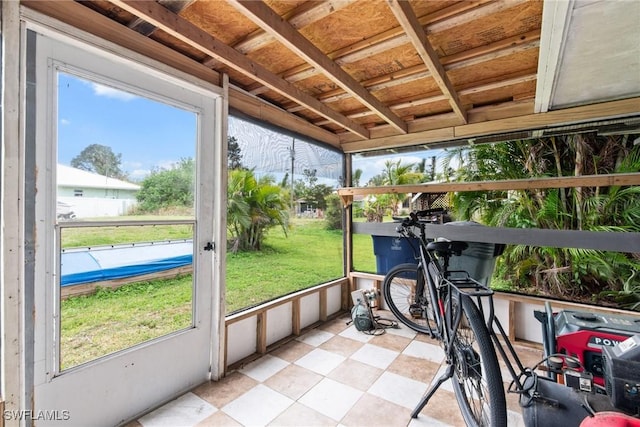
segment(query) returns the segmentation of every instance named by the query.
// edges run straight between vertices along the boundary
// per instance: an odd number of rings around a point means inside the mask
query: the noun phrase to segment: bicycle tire
[[[386,275],[382,287],[383,295],[386,303],[389,309],[397,318],[400,322],[415,331],[428,334],[432,334],[432,329],[429,325],[429,317],[434,318],[430,312],[431,306],[428,302],[428,291],[426,285],[422,287],[423,291],[416,301],[415,294],[415,290],[418,285],[418,280],[424,281],[424,276],[418,273],[418,265],[407,263],[394,266]]]
[[[452,349],[454,371],[452,381],[454,392],[464,419],[467,426],[478,426],[507,427],[507,412],[503,380],[495,350],[484,319],[474,302],[467,296],[459,295],[457,300],[462,302],[462,317],[460,325],[453,340]],[[461,305],[455,301],[452,305],[454,312],[450,318],[455,318],[455,310]]]

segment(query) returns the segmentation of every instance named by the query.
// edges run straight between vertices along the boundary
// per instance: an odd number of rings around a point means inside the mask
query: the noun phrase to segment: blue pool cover
[[[193,262],[193,242],[189,240],[174,242],[158,242],[124,246],[89,248],[65,250],[61,255],[61,286],[68,286],[99,281],[105,281],[153,273],[189,265]]]

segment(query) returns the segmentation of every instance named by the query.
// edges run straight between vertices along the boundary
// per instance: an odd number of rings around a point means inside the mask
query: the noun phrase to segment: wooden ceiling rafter
[[[473,110],[485,111],[487,107],[468,110],[469,123],[465,125],[457,125],[451,122],[449,126],[442,126],[446,121],[450,121],[451,113],[424,118],[425,122],[435,122],[431,127],[427,126],[423,129],[410,129],[409,135],[396,135],[389,133],[389,129],[370,129],[372,137],[368,140],[353,141],[345,134],[341,135],[341,148],[346,153],[352,153],[376,150],[382,147],[395,148],[466,139],[475,137],[538,129],[545,129],[553,127],[574,124],[586,123],[606,117],[637,117],[640,111],[640,97],[631,98],[574,107],[542,113],[533,113],[534,100],[516,101],[505,103],[503,113],[499,111],[491,115],[490,119],[484,118],[472,119]],[[523,110],[518,110],[518,106],[523,106]]]
[[[493,139],[545,132],[555,129],[571,131],[587,124],[640,115],[640,99],[634,82],[616,81],[615,75],[596,72],[589,54],[582,45],[569,45],[571,60],[556,63],[560,70],[553,73],[544,63],[545,44],[564,50],[565,38],[549,38],[549,10],[541,1],[511,0],[444,1],[440,3],[394,0],[329,0],[285,2],[262,0],[259,5],[273,11],[271,19],[291,29],[291,33],[316,45],[324,70],[276,37],[255,25],[244,7],[238,13],[230,9],[229,1],[216,3],[205,0],[112,0],[42,2],[22,0],[24,4],[91,33],[99,34],[118,44],[216,84],[221,73],[230,74],[229,104],[238,112],[308,136],[348,153],[414,146],[446,147],[464,144],[467,138]],[[603,11],[599,1],[578,8],[568,6],[565,13],[576,19],[565,22],[568,30],[587,30],[586,23]],[[626,57],[626,65],[637,50],[628,45],[634,34],[632,20],[625,20],[625,8],[619,7],[608,28],[614,29],[623,21],[625,32],[619,35],[624,50],[617,57]],[[551,83],[572,86],[554,98],[559,107],[545,114],[533,108],[545,95],[539,84],[543,77]],[[351,92],[355,91],[380,103],[399,120],[395,125],[381,117],[380,109],[372,108]],[[326,75],[335,66],[354,78],[348,90],[336,87],[335,80],[345,81],[340,74]],[[156,28],[156,18],[134,10],[152,8],[166,25],[150,33],[143,27]],[[557,81],[566,75],[586,76],[600,85],[587,85],[580,79]],[[435,75],[417,52],[423,47],[422,56],[443,67]],[[404,27],[395,23],[389,4],[399,7]],[[435,84],[437,78],[448,77],[454,88],[441,85]],[[620,91],[607,96],[601,94],[612,84]],[[428,41],[435,55],[429,56],[423,41]],[[581,85],[592,90],[573,96]],[[466,115],[467,125],[462,122],[456,106]],[[354,28],[354,16],[363,17]],[[106,27],[123,35],[110,35]],[[95,20],[87,17],[90,11],[97,15]],[[586,67],[590,73],[575,74]],[[400,123],[407,133],[397,130]],[[572,71],[563,71],[568,63]],[[129,23],[137,32],[125,27]],[[208,62],[205,58],[219,58]]]
[[[315,98],[292,85],[259,64],[251,60],[198,27],[154,1],[110,0],[111,3],[159,28],[166,33],[212,57],[216,57],[227,66],[268,86],[273,90],[290,99],[306,104],[309,109],[363,138],[367,139],[369,135],[368,130],[360,124],[354,122],[343,115],[329,108]]]
[[[501,57],[515,54],[539,47],[540,30],[536,30],[524,34],[511,37],[479,48],[473,49],[473,53],[466,51],[459,54],[441,57],[440,61],[446,71],[463,68],[467,66],[477,65]],[[361,85],[371,91],[381,90],[431,76],[426,64],[418,64],[395,72],[362,81]],[[339,88],[321,94],[316,98],[325,103],[335,102],[350,97],[348,93]],[[289,106],[282,106],[289,112],[296,113],[304,108],[297,104]]]
[[[389,5],[396,18],[401,25],[418,54],[429,70],[431,76],[447,99],[452,109],[463,124],[467,122],[466,114],[456,91],[448,77],[444,68],[440,62],[437,54],[431,45],[423,28],[419,22],[409,2],[397,0],[389,0]]]
[[[293,26],[277,14],[268,6],[264,3],[250,0],[230,0],[230,2],[240,10],[255,23],[267,32],[274,36],[283,45],[317,69],[322,71],[325,76],[349,93],[360,102],[374,112],[385,121],[396,128],[401,133],[407,133],[407,125],[402,119],[393,113],[390,109],[363,87],[360,83],[328,57],[307,39],[300,34]]]
[[[352,4],[352,0],[328,0],[324,1],[311,1],[303,3],[298,7],[283,15],[282,18],[288,21],[291,25],[297,29],[303,28],[342,9],[348,5]],[[260,28],[246,36],[243,40],[232,46],[233,48],[242,53],[247,54],[260,48],[274,41],[274,37]],[[203,62],[206,66],[215,67],[217,62],[214,58],[210,58]]]
[[[522,4],[525,0],[483,0],[457,3],[433,13],[419,17],[418,20],[428,34],[437,34],[446,30],[499,12]],[[398,26],[369,38],[326,54],[340,66],[353,63],[381,52],[407,44],[409,40],[402,27]],[[308,64],[302,64],[279,74],[288,81],[293,82],[308,78],[319,73]],[[269,89],[257,84],[245,89],[256,96]]]
[[[157,27],[156,27],[140,18],[136,18],[127,25],[127,26],[137,32],[145,36],[149,36],[154,33]],[[158,0],[158,3],[170,10],[174,13],[179,14],[183,10],[196,1],[197,0]]]
[[[519,84],[527,82],[531,82],[536,80],[536,73],[527,73],[525,74],[519,74],[505,80],[489,82],[480,82],[458,91],[459,96],[463,96],[481,92]],[[441,94],[428,94],[428,96],[410,97],[406,99],[400,99],[389,105],[392,110],[396,110],[413,106],[443,101],[448,101],[447,95]],[[362,110],[358,111],[350,112],[345,113],[345,116],[352,119],[365,117],[374,114],[368,110]],[[324,119],[313,121],[316,126],[323,126],[330,123]],[[535,96],[532,92],[531,97]]]

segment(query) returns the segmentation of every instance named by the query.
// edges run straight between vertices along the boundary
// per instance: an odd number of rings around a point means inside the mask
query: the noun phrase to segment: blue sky
[[[195,157],[196,125],[196,117],[195,113],[90,82],[61,73],[59,78],[58,131],[58,162],[66,165],[85,148],[92,144],[108,145],[115,154],[123,154],[121,167],[133,179],[142,178],[155,167],[167,167],[185,157]]]
[[[115,154],[121,154],[121,168],[134,181],[142,180],[153,168],[169,168],[182,158],[195,157],[196,126],[196,114],[170,105],[131,94],[63,73],[59,74],[58,118],[58,162],[66,165],[85,148],[93,143],[110,147]],[[290,149],[292,137],[266,130],[230,117],[229,134],[237,137],[242,150],[244,166],[255,167],[257,172],[273,174],[279,179],[290,169]],[[336,155],[304,146],[305,142],[297,140],[296,145],[296,179],[301,179],[305,161],[320,170],[323,162],[327,168],[326,173],[332,176],[322,181],[333,186],[342,174],[338,169],[342,163]],[[401,159],[403,164],[420,162],[424,158],[435,155],[439,166],[443,153],[442,149],[415,153],[406,153],[373,158],[355,156],[352,168],[364,170],[360,185],[365,184],[370,178],[384,170],[384,164],[387,159]]]

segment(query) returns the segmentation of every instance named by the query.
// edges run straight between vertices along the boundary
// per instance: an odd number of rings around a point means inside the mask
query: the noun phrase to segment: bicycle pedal
[[[418,305],[411,305],[409,308],[409,313],[413,319],[419,319],[423,317],[423,312],[422,308]]]

